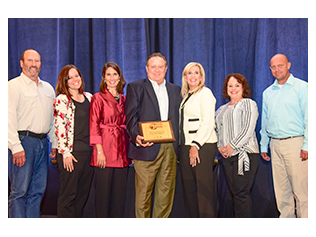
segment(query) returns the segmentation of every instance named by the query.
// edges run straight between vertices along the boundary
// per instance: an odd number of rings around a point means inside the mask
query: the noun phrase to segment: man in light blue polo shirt
[[[308,86],[307,82],[294,77],[289,71],[291,64],[285,55],[278,54],[273,56],[270,62],[270,68],[273,75],[277,80],[263,92],[262,116],[261,139],[260,143],[261,149],[261,155],[265,160],[269,161],[268,150],[268,145],[270,145],[274,187],[277,204],[280,213],[280,217],[295,217],[295,200],[297,209],[296,216],[308,218]]]

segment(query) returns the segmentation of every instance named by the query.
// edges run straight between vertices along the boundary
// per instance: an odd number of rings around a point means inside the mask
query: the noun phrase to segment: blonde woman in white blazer
[[[216,100],[211,90],[204,85],[205,81],[205,73],[201,64],[193,62],[185,66],[182,76],[182,88],[181,92],[183,99],[180,108],[180,166],[182,179],[184,199],[186,216],[191,218],[204,217],[216,217],[216,205],[213,181],[213,169],[214,159],[217,152],[217,138],[215,130],[215,108]]]

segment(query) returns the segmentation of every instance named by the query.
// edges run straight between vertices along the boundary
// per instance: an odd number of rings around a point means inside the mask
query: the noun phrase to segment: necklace
[[[112,93],[109,89],[109,91],[115,99],[118,99],[119,97],[119,95],[116,90],[115,93]]]
[[[201,88],[197,87],[195,89],[191,90],[189,90],[189,92],[190,94],[194,93],[199,89]]]

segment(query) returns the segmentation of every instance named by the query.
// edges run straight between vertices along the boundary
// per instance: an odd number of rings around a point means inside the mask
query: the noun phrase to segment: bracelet
[[[97,154],[101,154],[103,152],[100,151],[98,152],[97,153]]]

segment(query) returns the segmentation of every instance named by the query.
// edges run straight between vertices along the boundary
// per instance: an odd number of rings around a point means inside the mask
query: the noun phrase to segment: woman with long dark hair
[[[59,190],[57,212],[57,217],[67,217],[71,218],[78,217],[82,217],[84,207],[88,198],[93,173],[93,169],[90,165],[90,161],[92,152],[92,148],[90,145],[89,122],[89,114],[91,94],[84,92],[84,81],[78,68],[73,65],[66,65],[59,73],[56,89],[57,98],[54,101],[53,107],[54,107],[55,132],[58,142],[57,164],[59,171]]]
[[[128,167],[131,162],[127,157],[127,150],[128,140],[125,122],[126,118],[125,113],[125,97],[123,94],[123,89],[125,85],[125,81],[121,70],[116,63],[110,62],[104,65],[102,72],[102,79],[100,85],[100,91],[92,96],[91,100],[90,115],[90,143],[93,147],[93,153],[91,163],[95,171],[95,203],[96,217],[123,217],[125,203]]]

